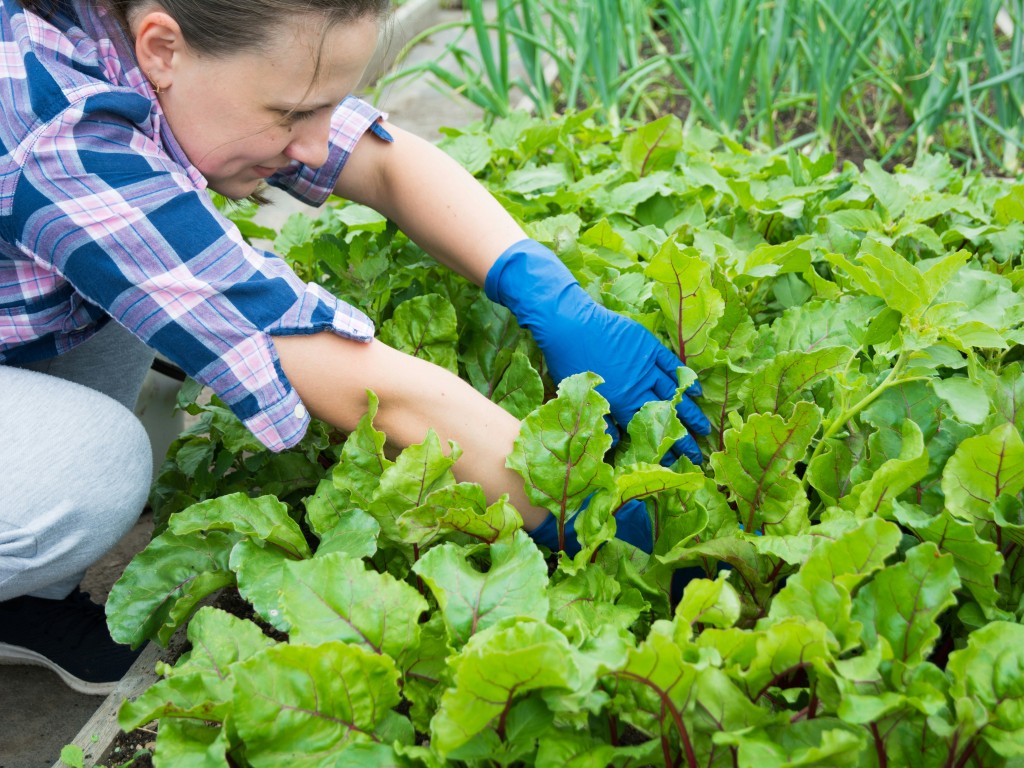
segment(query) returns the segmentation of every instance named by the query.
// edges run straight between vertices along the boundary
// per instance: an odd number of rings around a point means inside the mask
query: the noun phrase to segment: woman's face
[[[166,90],[158,97],[172,133],[191,162],[199,169],[213,190],[236,200],[254,193],[265,178],[296,160],[315,168],[327,161],[330,120],[337,105],[356,88],[376,47],[378,27],[372,16],[331,27],[324,36],[320,19],[298,17],[275,34],[264,52],[245,52],[225,57],[202,56],[185,46],[166,47],[156,67],[147,71],[152,81]],[[320,56],[318,76],[316,72],[318,52]]]

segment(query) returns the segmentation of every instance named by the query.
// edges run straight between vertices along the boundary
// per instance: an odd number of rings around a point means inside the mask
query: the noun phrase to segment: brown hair
[[[280,22],[298,14],[321,15],[327,27],[368,17],[384,18],[390,9],[390,0],[157,0],[157,4],[177,21],[187,44],[197,53],[216,56],[257,49],[264,45]],[[94,0],[105,5],[115,13],[126,29],[132,12],[153,2],[153,0]],[[24,8],[45,16],[60,8],[60,0],[20,0]]]

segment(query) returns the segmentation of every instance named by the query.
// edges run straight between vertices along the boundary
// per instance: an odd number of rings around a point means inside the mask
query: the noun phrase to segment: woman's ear
[[[186,48],[180,26],[175,19],[162,10],[152,10],[144,13],[132,20],[132,30],[134,34],[137,60],[142,71],[158,91],[166,90],[171,87],[181,55],[185,52]]]

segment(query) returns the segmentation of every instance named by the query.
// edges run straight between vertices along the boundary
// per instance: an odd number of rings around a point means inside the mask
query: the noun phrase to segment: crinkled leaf
[[[381,531],[380,524],[371,516],[361,509],[353,508],[340,513],[334,526],[323,531],[321,535],[321,540],[316,552],[317,557],[334,553],[342,553],[356,559],[372,557],[377,551],[377,542]]]
[[[829,628],[820,621],[798,617],[786,617],[758,632],[753,656],[745,666],[738,680],[744,687],[750,699],[756,702],[773,686],[777,685],[787,675],[818,663],[828,663],[833,657],[833,650],[829,641]]]
[[[1001,494],[1016,495],[1024,488],[1024,442],[1013,424],[1004,424],[986,434],[964,440],[947,463],[942,476],[942,487],[949,510],[962,519],[984,521],[992,519],[993,506]]]
[[[741,615],[741,601],[735,589],[728,581],[730,571],[721,571],[716,580],[702,579],[694,579],[687,583],[680,601],[675,610],[676,621],[692,628],[696,624],[725,628],[735,625]]]
[[[793,411],[794,404],[817,383],[848,363],[854,352],[844,345],[817,349],[811,352],[795,351],[782,352],[758,369],[744,382],[739,395],[746,406],[748,413],[771,413],[787,418]]]
[[[798,351],[808,353],[830,347],[858,347],[854,334],[862,331],[878,313],[883,305],[879,298],[864,296],[854,296],[838,302],[813,301],[787,311],[771,325],[770,332],[761,334],[765,341],[770,343],[777,354],[788,351]]]
[[[984,717],[979,736],[999,755],[1006,758],[1019,758],[1024,755],[1024,625],[1001,621],[992,623],[971,633],[967,639],[967,647],[950,654],[946,672],[953,678],[952,693],[955,699],[967,698]]]
[[[350,505],[367,509],[383,474],[394,463],[386,457],[384,449],[386,438],[384,433],[375,429],[373,423],[379,407],[379,400],[374,393],[368,391],[368,411],[361,419],[356,429],[346,439],[340,460],[333,470],[333,482],[338,489],[350,496]],[[324,531],[331,525],[324,519],[322,523]],[[320,529],[314,527],[314,532],[321,533]]]
[[[851,475],[857,457],[847,441],[829,440],[823,450],[809,462],[806,472],[807,481],[818,493],[827,506],[836,506],[840,498],[848,494],[853,483]]]
[[[228,768],[229,764],[227,756],[230,744],[226,730],[221,727],[213,727],[194,722],[167,720],[160,723],[157,742],[152,759],[154,768],[179,768],[184,765],[193,768]]]
[[[797,462],[803,458],[820,424],[820,412],[814,404],[800,401],[787,421],[776,415],[755,414],[749,417],[740,429],[730,429],[725,434],[725,452],[712,454],[710,461],[717,481],[729,489],[730,500],[736,504],[740,518],[748,531],[758,530],[763,526],[787,533],[796,533],[807,526],[807,499],[800,482],[793,474]]]
[[[594,390],[600,378],[590,372],[567,377],[559,386],[557,397],[539,408],[524,421],[506,465],[523,476],[527,494],[531,502],[550,511],[559,519],[560,533],[566,519],[580,509],[584,500],[599,488],[608,487],[613,469],[602,460],[612,441],[605,428],[604,418],[608,411],[607,402]]]
[[[741,731],[730,734],[721,741],[739,746],[737,763],[745,768],[844,768],[859,768],[864,765],[865,751],[868,745],[867,732],[855,730],[829,718],[816,718],[754,731],[748,734]]]
[[[451,468],[461,455],[461,451],[453,442],[449,442],[449,455],[445,455],[439,438],[433,429],[429,429],[424,442],[405,448],[393,464],[385,469],[380,478],[367,510],[380,524],[383,535],[394,541],[400,541],[401,537],[397,521],[404,513],[425,503],[428,496],[437,489],[456,483]]]
[[[982,539],[971,524],[957,520],[946,509],[933,517],[912,506],[897,503],[895,509],[896,517],[900,523],[916,533],[922,540],[934,543],[941,551],[952,555],[961,581],[990,618],[994,618],[994,610],[1000,596],[994,581],[1003,568],[1003,557],[994,543]]]
[[[487,505],[483,490],[478,484],[460,483],[435,490],[426,498],[425,503],[401,515],[397,522],[399,533],[404,541],[424,548],[448,534],[459,533],[490,544],[502,538],[510,538],[514,532],[522,527],[522,519],[505,497],[491,505]]]
[[[146,639],[156,639],[164,646],[178,626],[187,619],[199,601],[216,590],[234,583],[235,578],[228,565],[231,550],[240,537],[236,534],[213,531],[206,534],[192,534],[181,536],[167,532],[153,539],[142,552],[135,556],[111,590],[106,603],[107,618],[112,637],[119,642],[137,647]]]
[[[903,422],[902,433],[903,441],[898,458],[888,460],[875,470],[869,479],[856,485],[840,503],[844,508],[853,510],[858,517],[877,516],[890,518],[893,503],[902,493],[916,484],[927,474],[929,462],[921,430],[913,420]]]
[[[874,646],[880,636],[887,640],[895,658],[908,666],[918,664],[927,657],[940,633],[936,620],[943,611],[957,602],[954,592],[960,585],[953,557],[941,553],[933,543],[925,542],[909,551],[905,561],[882,571],[855,596],[853,616],[863,624],[863,637],[866,646]]]
[[[395,310],[393,316],[381,325],[379,337],[382,342],[410,355],[429,361],[454,373],[458,372],[457,355],[458,335],[455,309],[449,300],[438,294],[432,293],[413,297],[399,305]]]
[[[647,402],[632,418],[627,427],[630,442],[617,462],[621,465],[643,463],[658,464],[677,441],[686,436],[687,432],[680,422],[673,403],[669,401],[656,400]]]
[[[686,720],[695,703],[695,683],[698,669],[694,658],[688,658],[686,650],[672,636],[672,626],[657,627],[636,649],[631,649],[623,666],[608,673],[607,678],[617,708],[626,721],[649,733],[659,733],[663,724],[669,727]]]
[[[284,613],[291,625],[290,638],[292,642],[314,645],[333,640],[364,646],[373,652],[397,659],[418,642],[420,616],[428,607],[426,601],[411,587],[388,574],[367,570],[362,561],[338,553],[294,564],[288,568],[281,590],[281,600]]]
[[[167,676],[156,683],[136,699],[124,702],[118,714],[118,722],[123,730],[130,731],[157,718],[194,718],[202,720],[223,722],[230,710],[229,705],[232,696],[231,665],[244,660],[274,644],[255,624],[211,607],[204,607],[197,612],[187,629],[187,636],[192,648],[182,656],[173,668],[164,667],[161,671]]]
[[[862,580],[884,566],[886,559],[894,553],[901,540],[901,533],[896,525],[876,518],[872,518],[835,539],[822,538],[799,571],[788,579],[785,586],[774,599],[768,617],[769,623],[788,617],[800,617],[821,622],[836,639],[845,652],[859,643],[860,626],[851,621],[852,602],[851,594]]]
[[[453,643],[458,646],[465,644],[475,634],[509,617],[529,617],[543,620],[547,616],[549,604],[545,591],[547,586],[547,567],[542,554],[525,532],[517,532],[511,540],[490,544],[491,565],[483,574],[468,560],[468,551],[452,544],[445,544],[432,548],[413,566],[413,570],[424,580],[437,600]]]
[[[453,684],[444,694],[440,706],[431,723],[431,745],[444,756],[458,748],[498,720],[517,698],[544,688],[573,689],[578,683],[578,675],[571,647],[563,634],[543,623],[524,621],[505,627],[497,626],[474,635],[459,655],[452,660]]]
[[[440,613],[434,613],[420,626],[419,641],[416,647],[407,652],[401,660],[403,675],[402,696],[411,703],[410,717],[418,730],[426,733],[429,729],[429,722],[437,708],[444,689],[443,681],[447,680],[448,661],[453,652],[448,643],[448,633]]]
[[[301,768],[333,768],[347,749],[355,743],[379,740],[378,733],[399,701],[398,671],[390,657],[373,654],[360,646],[328,641],[315,647],[280,643],[234,666],[234,725],[246,748],[246,761],[256,768],[278,768],[285,765]]]
[[[571,575],[547,589],[550,606],[549,621],[564,632],[570,640],[580,643],[596,635],[602,627],[611,627],[628,630],[636,621],[646,606],[639,593],[631,589],[624,590],[618,581],[599,568],[588,568]]]
[[[312,554],[300,528],[289,515],[287,505],[272,496],[264,496],[254,499],[243,493],[236,493],[198,503],[170,518],[168,526],[171,532],[181,536],[203,531],[232,531],[261,541],[278,548],[293,558],[307,558]]]

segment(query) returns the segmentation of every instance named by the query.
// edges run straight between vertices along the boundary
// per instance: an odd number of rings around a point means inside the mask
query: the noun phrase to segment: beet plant
[[[683,429],[670,402],[648,403],[615,446],[603,427],[607,407],[591,373],[570,377],[555,390],[529,337],[474,287],[440,270],[378,216],[354,205],[330,208],[319,219],[290,221],[276,244],[301,273],[371,310],[386,341],[452,369],[524,420],[509,465],[523,476],[531,499],[563,517],[591,499],[575,524],[583,550],[574,557],[537,548],[506,499],[489,505],[478,486],[456,482],[451,470],[462,449],[433,435],[393,456],[375,425],[375,396],[357,430],[343,438],[318,425],[292,459],[292,475],[243,439],[218,404],[187,404],[203,421],[173,447],[153,496],[166,522],[111,592],[107,613],[116,638],[137,645],[186,627],[191,649],[119,715],[125,729],[159,720],[156,765],[230,766],[845,766],[994,767],[1024,765],[1024,383],[1020,352],[1024,334],[1024,184],[960,172],[939,156],[889,174],[875,164],[835,169],[832,158],[760,155],[669,118],[621,132],[594,125],[585,114],[543,122],[517,115],[484,131],[451,132],[445,146],[569,265],[586,289],[610,308],[637,318],[679,353],[683,388],[697,375],[714,429],[702,443],[706,464],[660,463]],[[651,557],[614,538],[615,510],[631,498],[646,502],[657,537]],[[253,621],[199,603],[229,585],[256,611]]]

